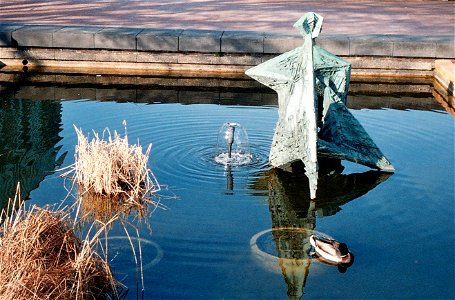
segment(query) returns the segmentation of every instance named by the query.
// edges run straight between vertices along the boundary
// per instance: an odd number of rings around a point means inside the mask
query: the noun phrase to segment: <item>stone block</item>
[[[56,76],[55,74],[43,74],[39,72],[33,72],[33,76],[31,76],[27,77],[30,83],[45,83],[46,85],[50,83],[53,85],[57,81],[55,80]],[[39,86],[38,84],[37,89],[38,90],[55,90],[55,87]],[[46,97],[51,97],[52,98],[48,98],[44,97],[42,98],[38,97],[32,99],[39,99],[43,100],[48,99],[55,99],[54,94],[56,92],[54,92]],[[32,67],[31,67],[27,70],[32,70],[39,71],[40,67],[37,63],[34,68]],[[48,92],[43,92],[43,94],[47,93]]]
[[[438,58],[435,62],[434,76],[437,81],[441,84],[444,89],[444,90],[449,91],[453,97],[455,78],[455,62],[452,61],[448,59],[443,60]]]
[[[214,54],[212,53],[208,54],[204,53],[180,53],[177,55],[178,61],[178,63],[183,64],[199,64],[212,65],[216,65],[221,64],[221,56],[218,51],[218,53]]]
[[[82,87],[56,87],[55,90],[55,99],[60,100],[69,100],[90,99],[96,99],[96,89],[94,88]]]
[[[277,93],[273,92],[270,93],[269,91],[273,91],[270,89],[263,93],[261,93],[262,99],[262,105],[278,106],[278,97]]]
[[[155,89],[138,89],[137,92],[137,102],[142,103],[150,103],[148,104],[157,103],[177,103],[178,101],[178,94],[179,94],[178,90],[170,89],[159,88]]]
[[[359,55],[374,56],[393,56],[393,44],[391,40],[387,36],[383,35],[360,35],[350,37],[350,55],[353,56]]]
[[[55,87],[53,86],[42,86],[24,85],[18,90],[15,96],[17,100],[18,99],[43,100],[55,100],[54,93],[55,95]],[[34,81],[31,81],[35,83],[40,82],[47,82],[45,81],[40,80],[39,76],[33,76],[32,80]]]
[[[26,59],[31,61],[42,60],[54,60],[55,58],[55,49],[49,48],[45,49],[37,48],[28,48],[30,49],[21,50],[17,50],[16,53],[16,57],[14,58],[22,59]]]
[[[17,49],[8,47],[0,47],[0,59],[11,59],[16,58]]]
[[[435,36],[437,37],[433,37],[433,38],[436,43],[436,52],[435,57],[438,58],[449,58],[454,59],[455,57],[455,37],[453,36],[440,36],[442,37]]]
[[[350,55],[350,44],[349,37],[346,35],[325,35],[323,34],[316,38],[316,45],[336,55],[342,56],[345,55],[345,56]]]
[[[288,51],[292,50],[298,47],[303,45],[303,37],[299,34],[290,35],[270,34],[266,34],[264,38],[264,54],[281,54]]]
[[[137,58],[137,52],[135,51],[125,51],[105,50],[98,50],[100,51],[95,51],[95,60],[98,62],[136,62]]]
[[[178,61],[178,54],[176,53],[166,53],[146,52],[137,52],[137,62],[145,62],[150,63],[148,62],[159,63],[177,63]]]
[[[277,54],[264,54],[261,59],[261,62],[265,62],[277,56]]]
[[[208,30],[184,30],[179,37],[179,51],[188,52],[221,52],[221,38],[224,31]]]
[[[194,78],[179,78],[178,81],[178,86],[187,87],[196,87],[200,89],[203,88],[201,89],[219,88],[220,80],[219,78],[196,78],[192,77]]]
[[[141,85],[146,86],[146,85],[151,86],[157,86],[170,87],[179,86],[179,84],[178,79],[170,76],[165,76],[169,74],[164,74],[165,77],[141,77],[139,81]]]
[[[107,88],[97,88],[96,91],[96,100],[103,101],[129,102],[136,102],[136,89],[127,89]]]
[[[250,55],[244,55],[234,56],[228,55],[221,57],[221,63],[225,65],[241,66],[252,67],[257,65],[261,63],[262,61],[262,55],[260,54],[254,54],[254,53]]]
[[[401,84],[387,83],[379,84],[375,83],[373,84],[363,83],[359,83],[353,82],[355,83],[350,84],[350,89],[349,89],[352,94],[366,94],[371,93],[371,94],[375,93],[380,94],[404,94],[402,93],[411,94],[430,94],[432,89],[430,85],[414,84]]]
[[[179,48],[179,36],[183,30],[181,29],[145,29],[137,35],[137,50],[146,51],[168,51],[177,52]]]
[[[425,58],[409,58],[387,57],[360,56],[359,56],[351,56],[344,58],[351,63],[353,69],[366,69],[399,70],[433,70],[433,60]]]
[[[10,97],[14,97],[14,91],[8,89],[7,87],[3,86],[0,85],[0,100],[5,99],[9,99]],[[7,73],[1,73],[0,71],[0,82],[15,82],[17,79],[17,74]],[[2,63],[0,61],[0,67],[2,67]]]
[[[178,53],[178,63],[183,64],[192,64],[215,65],[241,65],[254,66],[262,62],[261,56],[234,54],[230,54],[222,55],[218,54],[194,53]]]
[[[225,31],[221,38],[221,52],[226,53],[263,53],[264,45],[264,33],[255,32],[251,31]]]
[[[23,27],[23,25],[14,25],[4,24],[0,24],[0,47],[9,46],[13,46],[12,33],[14,31],[19,29]]]
[[[94,59],[95,54],[95,50],[77,49],[55,49],[55,59],[58,60],[62,60],[66,61],[70,60],[77,61],[93,61]]]
[[[220,104],[225,105],[239,105],[239,104],[247,106],[249,105],[258,106],[262,105],[262,97],[261,93],[255,92],[220,92]]]
[[[218,87],[228,89],[226,90],[240,89],[263,89],[264,87],[263,85],[256,81],[245,75],[243,76],[245,77],[236,77],[235,80],[224,79],[224,78],[218,80]]]
[[[394,49],[393,50],[393,56],[400,57],[428,57],[432,58],[436,57],[436,42],[431,37],[411,36],[402,36],[397,35],[389,37],[392,40]]]
[[[66,85],[72,85],[76,84],[79,86],[84,84],[88,84],[89,85],[94,83],[96,79],[96,75],[82,74],[83,75],[75,74],[56,74],[56,82],[58,83],[62,83]],[[84,97],[82,91],[81,92],[81,93],[77,92],[78,86],[74,91],[78,94],[83,95],[79,98],[95,99],[95,97]]]
[[[125,74],[125,70],[120,70],[118,73],[117,69],[112,68],[111,71],[107,71],[104,75],[99,74],[95,76],[94,81],[98,84],[105,86],[123,86],[121,87],[129,86],[133,87],[137,85],[138,78],[135,76],[131,76],[133,72],[128,72]],[[115,87],[113,93],[121,95],[123,93],[128,94],[124,91],[131,91],[127,93],[129,93],[133,90],[126,90],[122,88],[115,89]],[[127,75],[129,76],[120,76],[122,75]],[[136,101],[133,99],[129,101]]]
[[[54,32],[62,29],[62,26],[38,25],[31,26],[25,26],[12,32],[12,37],[17,43],[18,47],[53,47],[53,36]]]
[[[53,33],[53,47],[66,48],[76,48],[91,49],[95,48],[95,34],[103,29],[99,27],[73,26],[69,26],[61,29]]]
[[[237,55],[232,54],[230,55],[224,55],[220,57],[219,56],[219,60],[220,64],[229,65],[250,66],[255,66],[261,63],[262,61],[262,55],[258,53],[253,53],[250,55],[246,54],[242,55],[243,54]]]
[[[183,90],[179,91],[179,102],[183,104],[219,104],[219,92],[215,91],[200,91]]]
[[[105,28],[95,33],[95,49],[106,49],[129,50],[136,50],[136,37],[143,29],[131,28]]]

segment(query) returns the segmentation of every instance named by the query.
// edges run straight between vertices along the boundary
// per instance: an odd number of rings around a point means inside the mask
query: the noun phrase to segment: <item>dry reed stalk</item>
[[[101,258],[94,249],[99,240],[100,230],[90,239],[88,233],[84,240],[77,239],[69,214],[63,210],[53,211],[48,208],[43,209],[33,206],[30,210],[26,210],[22,204],[13,216],[6,216],[0,228],[0,299],[82,299],[121,299],[123,286],[114,279],[107,261]],[[20,201],[20,197],[16,196],[14,202]]]
[[[147,166],[151,149],[149,144],[144,154],[142,147],[138,144],[129,145],[126,130],[126,125],[124,121],[125,131],[124,137],[120,136],[115,130],[112,136],[108,129],[104,130],[101,139],[97,132],[93,131],[93,137],[90,141],[75,125],[78,142],[75,149],[75,163],[66,168],[68,169],[62,176],[71,176],[73,184],[78,185],[77,212],[81,211],[83,220],[93,219],[100,224],[106,235],[103,251],[103,257],[108,258],[108,227],[106,223],[112,220],[119,220],[129,240],[136,264],[138,280],[140,279],[143,291],[144,285],[142,266],[142,253],[138,227],[127,219],[129,214],[134,211],[140,219],[146,215],[150,204],[156,208],[160,205],[155,194],[161,189],[151,169]],[[139,251],[137,254],[129,232],[132,227],[137,237]]]
[[[143,211],[145,206],[152,204],[156,207],[159,203],[153,200],[153,195],[161,189],[152,171],[148,166],[148,161],[151,148],[150,144],[144,154],[140,145],[129,145],[126,130],[123,139],[115,130],[113,136],[107,128],[103,133],[103,138],[99,137],[98,133],[94,131],[94,138],[90,141],[84,135],[81,130],[76,127],[75,128],[78,139],[78,143],[75,150],[75,163],[67,168],[70,169],[61,176],[67,176],[71,174],[73,182],[79,184],[79,191],[81,196],[88,194],[94,194],[99,195],[98,200],[103,198],[107,201],[114,201],[126,207],[135,207],[139,210]],[[107,134],[107,140],[104,140],[104,134]],[[88,198],[93,198],[93,196],[89,195]]]

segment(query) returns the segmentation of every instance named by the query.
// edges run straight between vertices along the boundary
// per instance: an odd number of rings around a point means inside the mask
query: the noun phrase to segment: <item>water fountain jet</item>
[[[232,123],[228,123],[228,128],[226,132],[226,138],[228,145],[228,158],[232,158],[232,145],[234,141],[235,127],[236,126]]]
[[[218,135],[217,149],[215,159],[216,163],[222,164],[226,166],[235,166],[244,165],[250,163],[252,159],[252,156],[249,150],[248,140],[248,136],[246,130],[238,123],[232,122],[228,122],[223,124],[220,129]]]

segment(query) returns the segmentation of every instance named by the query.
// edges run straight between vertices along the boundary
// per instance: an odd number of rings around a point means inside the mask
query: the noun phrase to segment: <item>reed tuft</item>
[[[69,214],[63,210],[52,211],[48,208],[38,208],[34,206],[27,211],[23,205],[11,216],[4,216],[0,229],[0,299],[22,299],[26,300],[35,299],[120,299],[124,293],[124,288],[113,276],[107,262],[98,255],[95,250],[100,232],[93,237],[81,240],[77,237]]]
[[[151,148],[150,144],[144,154],[142,147],[138,144],[129,145],[125,128],[125,134],[122,138],[115,130],[113,136],[107,128],[103,133],[103,137],[101,139],[97,132],[93,132],[94,136],[91,141],[83,135],[81,129],[75,128],[78,139],[78,143],[75,150],[75,163],[67,168],[70,169],[61,176],[67,176],[72,173],[73,182],[79,184],[79,192],[81,196],[90,199],[103,199],[116,203],[107,204],[107,207],[116,208],[123,206],[123,211],[134,207],[141,211],[149,204],[153,204],[156,207],[159,203],[153,197],[156,192],[161,189],[152,171],[148,166],[148,161]],[[106,134],[108,139],[103,139]]]

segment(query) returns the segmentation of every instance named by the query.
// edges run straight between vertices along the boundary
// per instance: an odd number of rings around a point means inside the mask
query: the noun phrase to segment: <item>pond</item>
[[[454,298],[455,267],[454,257],[454,120],[430,97],[417,99],[387,95],[377,97],[374,107],[367,108],[355,100],[371,97],[359,94],[350,98],[351,111],[394,165],[395,173],[382,173],[351,163],[343,162],[343,170],[321,177],[317,200],[310,201],[307,178],[301,173],[291,174],[270,169],[267,162],[277,115],[276,106],[246,101],[221,105],[206,92],[194,93],[189,103],[171,103],[166,98],[170,91],[163,91],[158,98],[140,103],[116,98],[117,93],[105,86],[94,94],[114,95],[107,100],[79,99],[77,91],[65,100],[53,100],[55,95],[27,96],[26,91],[35,87],[3,86],[0,102],[0,201],[10,196],[18,179],[28,197],[27,203],[41,205],[59,203],[68,194],[63,180],[55,170],[74,163],[74,149],[77,139],[73,123],[87,133],[93,130],[100,132],[105,128],[124,133],[122,121],[126,120],[129,139],[144,146],[153,144],[149,163],[162,188],[160,196],[164,209],[159,208],[147,217],[150,227],[140,225],[144,270],[144,299],[196,299],[378,298]],[[218,131],[225,122],[237,122],[247,130],[252,159],[249,164],[228,168],[214,161]],[[314,231],[325,233],[347,243],[355,258],[354,262],[343,274],[335,267],[323,264],[308,255],[308,236]],[[115,225],[110,232],[113,257],[111,263],[115,275],[130,289],[127,299],[136,299],[138,293],[136,271],[130,247],[121,228]],[[427,106],[402,104],[407,98],[409,103],[431,103]],[[389,103],[402,103],[393,108]]]

